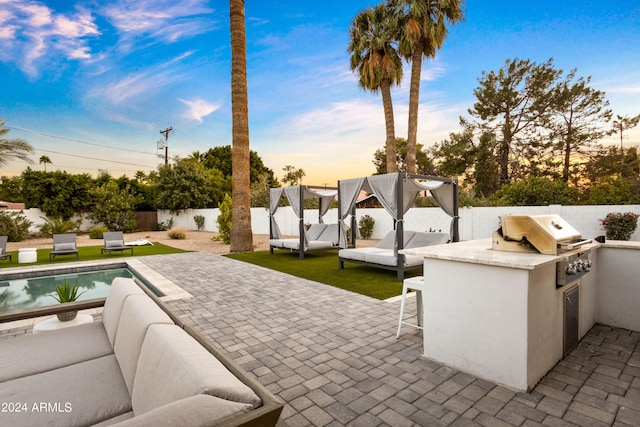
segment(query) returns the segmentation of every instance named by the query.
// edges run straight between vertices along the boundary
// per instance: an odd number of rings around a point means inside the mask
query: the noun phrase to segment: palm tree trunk
[[[421,42],[417,42],[412,53],[412,64],[410,90],[409,104],[408,123],[407,153],[406,157],[407,173],[416,173],[417,139],[418,114],[419,102],[420,83],[422,64],[423,47]]]
[[[386,137],[386,167],[387,173],[392,173],[397,172],[396,149],[396,141],[394,121],[393,105],[391,95],[389,79],[383,79],[380,84],[380,89],[381,91],[385,117]]]
[[[231,252],[243,252],[252,251],[253,247],[251,223],[250,196],[250,160],[248,110],[248,96],[246,66],[246,44],[244,0],[230,0],[230,23],[232,56],[231,79],[232,106],[232,207]]]

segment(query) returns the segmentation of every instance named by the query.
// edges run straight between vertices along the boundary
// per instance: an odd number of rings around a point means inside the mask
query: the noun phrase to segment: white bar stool
[[[403,281],[403,287],[400,311],[398,328],[396,338],[399,338],[402,325],[403,324],[421,329],[423,329],[423,307],[422,292],[426,291],[425,286],[425,281],[423,276],[415,276],[417,277],[408,278]],[[417,324],[408,323],[403,320],[406,296],[408,289],[416,290],[417,316]]]

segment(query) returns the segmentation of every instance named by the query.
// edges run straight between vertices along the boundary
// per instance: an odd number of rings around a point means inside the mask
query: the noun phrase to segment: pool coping
[[[62,271],[73,269],[90,271],[96,267],[128,268],[137,276],[162,293],[159,299],[166,302],[169,301],[193,298],[193,295],[183,289],[145,264],[140,259],[130,258],[132,259],[112,260],[98,260],[74,262],[57,265],[41,265],[13,267],[3,269],[0,273],[0,276],[10,276],[19,277],[26,274],[45,271],[49,273],[55,274]],[[36,323],[55,316],[40,317],[4,323],[0,323],[0,331],[17,328],[31,327]],[[94,316],[101,315],[103,308],[94,308],[96,309],[82,310],[80,313]]]

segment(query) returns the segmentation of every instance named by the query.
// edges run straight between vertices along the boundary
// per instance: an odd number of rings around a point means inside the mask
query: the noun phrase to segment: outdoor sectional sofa
[[[0,420],[1,425],[37,425],[82,426],[86,425],[149,426],[272,426],[276,424],[283,405],[199,335],[170,316],[160,300],[148,294],[131,279],[115,278],[104,304],[102,321],[36,334],[0,339],[0,401],[3,405]]]
[[[399,254],[396,248],[396,231],[394,230],[386,234],[375,247],[352,248],[342,249],[338,250],[339,264],[339,268],[343,270],[345,261],[363,264],[380,268],[397,271],[398,280],[403,280],[404,271],[421,268],[423,264],[423,257],[414,256],[410,256]],[[449,234],[445,233],[427,232],[420,232],[405,230],[403,234],[404,249],[443,244],[449,242]]]

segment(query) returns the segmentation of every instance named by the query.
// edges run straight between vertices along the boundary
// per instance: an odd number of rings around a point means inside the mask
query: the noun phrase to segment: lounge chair
[[[133,246],[129,246],[124,244],[124,239],[122,231],[116,231],[112,232],[104,232],[103,235],[104,241],[104,245],[101,249],[101,254],[108,251],[110,256],[112,251],[117,251],[121,252],[125,250],[130,250],[133,256]]]
[[[8,240],[8,236],[0,236],[0,259],[4,259],[8,258],[11,263],[12,258],[12,254],[6,252],[6,245]]]
[[[75,254],[77,261],[79,258],[79,254],[76,243],[76,233],[66,233],[64,234],[53,234],[53,249],[50,253],[49,257],[50,261],[56,256],[65,255],[71,255]]]

